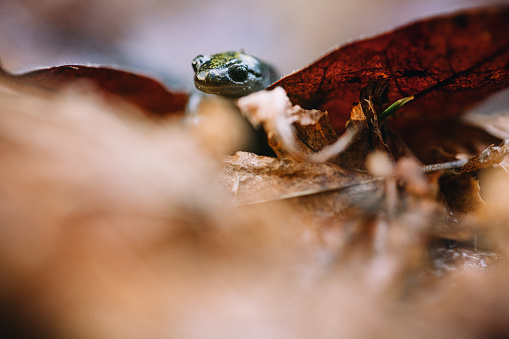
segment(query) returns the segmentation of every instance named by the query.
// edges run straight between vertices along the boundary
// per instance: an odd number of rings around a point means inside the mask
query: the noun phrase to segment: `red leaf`
[[[92,82],[104,92],[118,96],[146,111],[148,115],[155,116],[166,116],[171,114],[180,113],[184,111],[188,96],[183,93],[172,93],[165,88],[158,82],[148,77],[110,68],[102,67],[91,67],[75,65],[64,66],[42,69],[19,75],[3,74],[19,82],[26,83],[47,89],[59,89],[69,84],[83,79]]]
[[[360,89],[371,81],[390,81],[389,99],[391,102],[413,94],[417,99],[405,106],[406,116],[418,117],[423,115],[427,117],[456,116],[465,110],[465,108],[479,101],[488,95],[509,85],[509,7],[487,9],[476,10],[421,21],[373,38],[352,43],[333,51],[307,67],[276,82],[270,87],[283,86],[293,103],[309,109],[314,108],[328,111],[334,127],[338,130],[342,130],[352,107],[358,100]]]

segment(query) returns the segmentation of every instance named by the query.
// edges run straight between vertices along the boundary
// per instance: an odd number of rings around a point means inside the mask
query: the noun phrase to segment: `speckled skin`
[[[195,58],[192,63],[195,74],[194,81],[197,89],[206,93],[220,95],[227,97],[236,98],[264,89],[277,80],[277,74],[271,66],[256,58],[250,55],[238,52],[226,52],[208,56],[200,55]]]

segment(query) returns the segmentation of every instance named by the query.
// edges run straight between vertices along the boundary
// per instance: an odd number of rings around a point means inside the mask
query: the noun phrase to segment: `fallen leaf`
[[[387,81],[389,85],[388,97],[391,102],[412,95],[416,98],[402,109],[406,116],[427,118],[444,117],[452,117],[462,113],[464,109],[481,100],[488,95],[509,85],[509,11],[507,7],[479,9],[423,20],[373,38],[351,43],[335,50],[303,69],[285,77],[273,84],[270,88],[281,86],[286,90],[292,102],[308,109],[317,109],[328,111],[333,125],[337,131],[342,131],[351,109],[358,101],[360,89],[372,81]],[[398,117],[395,122],[404,128],[405,124],[403,117]]]
[[[441,191],[447,202],[448,207],[453,211],[456,216],[460,215],[464,215],[483,207],[484,207],[484,203],[481,198],[479,192],[480,192],[479,181],[470,175],[460,175],[453,178],[446,178],[442,179],[441,187]]]
[[[170,116],[175,114],[182,115],[185,109],[188,97],[185,93],[171,92],[165,88],[160,83],[149,77],[122,70],[106,67],[93,67],[77,65],[66,65],[45,69],[41,69],[26,73],[17,75],[8,73],[4,70],[0,69],[0,76],[4,77],[23,84],[27,84],[41,88],[53,90],[59,90],[71,84],[85,84],[85,90],[89,90],[88,85],[92,84],[95,88],[103,91],[104,93],[117,96],[137,106],[145,111],[149,117],[161,117]]]
[[[509,139],[506,139],[496,146],[491,145],[486,149],[471,159],[460,169],[460,173],[467,173],[475,171],[495,165],[497,165],[503,161],[505,157],[509,154]]]
[[[469,158],[481,152],[490,145],[500,143],[500,139],[488,133],[481,127],[475,126],[457,119],[443,118],[445,119],[426,119],[420,120],[408,119],[406,127],[396,131],[392,130],[392,135],[402,139],[410,151],[421,161],[426,164],[432,164],[450,161],[461,158]]]
[[[351,206],[353,201],[359,202],[368,199],[376,199],[376,184],[378,180],[367,173],[349,170],[332,163],[321,163],[281,160],[275,158],[260,156],[245,152],[239,152],[234,156],[227,156],[223,158],[221,176],[220,180],[231,195],[231,203],[236,205],[241,204],[268,203],[280,200],[319,197],[320,203],[313,204],[314,208],[322,209],[326,206],[331,207],[330,213],[341,213],[347,206]],[[324,203],[324,196],[333,203]],[[311,203],[309,198],[307,204]]]
[[[481,189],[479,180],[475,177],[483,176],[482,170],[493,168],[494,165],[500,164],[509,153],[508,143],[509,139],[506,139],[496,146],[491,145],[481,152],[469,159],[460,160],[428,166],[425,166],[425,170],[429,172],[438,171],[442,171],[446,173],[441,180],[440,190],[446,199],[448,207],[453,211],[464,214],[473,212],[485,206],[480,193]]]
[[[263,126],[268,138],[268,143],[279,159],[292,159],[298,161],[324,162],[336,158],[338,154],[345,150],[356,132],[356,129],[352,128],[339,139],[331,125],[327,113],[316,110],[306,110],[297,105],[292,105],[285,92],[280,86],[271,91],[260,91],[239,99],[237,105],[244,116],[255,126]]]

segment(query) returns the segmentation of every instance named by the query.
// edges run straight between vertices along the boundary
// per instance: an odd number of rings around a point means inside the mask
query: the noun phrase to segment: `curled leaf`
[[[292,105],[281,86],[269,91],[261,91],[239,99],[237,103],[241,111],[252,124],[256,126],[262,125],[267,134],[269,143],[279,158],[290,158],[294,160],[310,160],[316,162],[324,162],[336,156],[347,147],[354,134],[353,128],[339,140],[330,123],[327,113],[316,110],[306,110],[297,105]]]
[[[503,161],[505,157],[509,154],[509,139],[504,139],[500,144],[496,146],[492,145],[471,159],[464,165],[460,168],[460,173],[466,173],[493,166],[498,164]]]

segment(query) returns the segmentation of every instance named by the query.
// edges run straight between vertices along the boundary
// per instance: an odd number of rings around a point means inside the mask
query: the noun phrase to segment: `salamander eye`
[[[232,80],[237,82],[241,82],[247,79],[248,75],[248,71],[247,67],[240,65],[234,65],[229,69],[228,73],[229,75]]]
[[[199,55],[193,59],[192,64],[193,69],[195,73],[197,72],[201,65],[210,60],[210,57],[205,56],[201,55]]]

